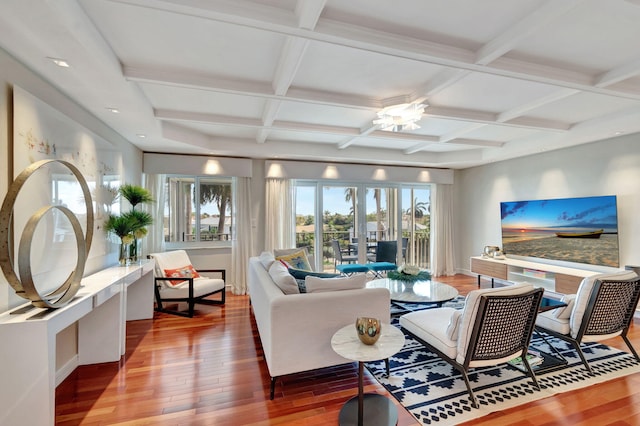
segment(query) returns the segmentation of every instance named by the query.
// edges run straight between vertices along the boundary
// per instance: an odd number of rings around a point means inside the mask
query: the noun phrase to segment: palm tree
[[[345,201],[347,202],[351,202],[352,205],[350,209],[350,214],[351,212],[353,216],[352,225],[354,232],[354,236],[356,236],[356,231],[355,227],[356,221],[356,188],[350,187],[346,188],[345,189]]]
[[[377,232],[376,239],[381,240],[383,236],[384,228],[382,220],[381,197],[381,188],[374,188],[374,199],[376,203],[376,214]]]
[[[200,205],[214,202],[219,210],[218,234],[222,234],[224,232],[224,228],[226,216],[226,210],[231,200],[231,185],[227,184],[201,184],[200,191]]]
[[[415,218],[421,218],[425,215],[424,214],[429,212],[429,203],[425,202],[418,202],[417,198],[415,198],[414,201],[413,206],[407,209],[407,214],[411,215],[412,214],[413,214]]]

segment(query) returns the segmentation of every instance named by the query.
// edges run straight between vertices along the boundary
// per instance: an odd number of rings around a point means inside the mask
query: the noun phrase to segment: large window
[[[319,268],[329,271],[335,268],[335,255],[331,246],[331,240],[338,240],[341,249],[351,254],[357,254],[361,263],[369,261],[375,254],[375,249],[378,241],[389,240],[398,241],[398,262],[415,264],[424,268],[429,268],[430,185],[407,185],[386,183],[378,186],[359,184],[345,184],[298,180],[296,184],[296,236],[297,246],[305,246],[315,253],[322,253],[322,256],[315,256]]]
[[[234,233],[233,178],[223,177],[174,176],[167,176],[165,191],[165,201],[164,234],[165,242],[172,243],[231,241]]]

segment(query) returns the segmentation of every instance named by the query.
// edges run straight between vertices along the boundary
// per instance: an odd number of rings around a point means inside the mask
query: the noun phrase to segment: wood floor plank
[[[355,363],[286,376],[277,381],[275,401],[269,400],[269,377],[248,297],[228,294],[226,306],[198,306],[196,318],[185,318],[155,313],[154,319],[127,322],[127,352],[120,362],[78,367],[56,390],[56,424],[60,426],[83,425],[191,425],[197,426],[278,425],[315,426],[336,424],[340,410],[345,402],[357,393],[358,369]],[[474,425],[640,424],[640,373],[579,390],[558,395],[468,422]],[[477,288],[476,278],[462,275],[437,278],[454,286],[464,295]],[[390,395],[365,369],[364,391]],[[419,423],[391,397],[399,411],[398,426],[414,426]],[[640,349],[640,329],[636,323],[629,334],[633,344]],[[621,339],[612,339],[606,343],[623,350],[627,349]],[[482,287],[490,286],[490,282],[482,280]]]

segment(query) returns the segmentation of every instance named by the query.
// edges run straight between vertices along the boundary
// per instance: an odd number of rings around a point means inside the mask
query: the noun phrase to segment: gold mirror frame
[[[94,215],[91,195],[86,181],[78,168],[69,162],[53,159],[37,161],[24,169],[10,185],[0,211],[0,266],[8,282],[18,296],[30,300],[34,306],[45,308],[58,308],[63,306],[73,298],[79,289],[81,280],[93,237]],[[81,186],[85,202],[87,218],[84,239],[82,229],[78,220],[68,208],[60,206],[46,206],[41,208],[29,219],[20,239],[18,259],[21,280],[17,277],[10,257],[9,231],[15,203],[18,195],[28,178],[43,166],[54,162],[64,165],[73,173]],[[70,274],[62,285],[52,292],[44,296],[40,295],[35,287],[31,273],[30,262],[31,245],[35,229],[42,216],[52,209],[56,209],[62,212],[68,218],[72,225],[76,239],[77,253],[78,257],[75,270]]]

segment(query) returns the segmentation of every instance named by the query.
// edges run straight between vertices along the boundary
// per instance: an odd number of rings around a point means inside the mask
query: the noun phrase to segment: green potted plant
[[[110,214],[104,226],[106,232],[111,233],[120,238],[119,264],[126,265],[133,261],[137,261],[140,254],[139,251],[140,247],[139,240],[148,234],[147,226],[153,224],[153,217],[148,213],[140,210],[136,210],[136,206],[140,204],[154,202],[149,191],[139,186],[128,184],[124,184],[118,188],[119,195],[126,199],[131,205],[131,211],[116,215]]]

